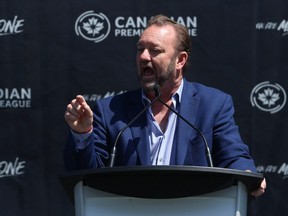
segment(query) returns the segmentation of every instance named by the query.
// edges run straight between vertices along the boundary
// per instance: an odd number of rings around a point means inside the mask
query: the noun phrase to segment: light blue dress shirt
[[[149,141],[152,165],[170,165],[170,160],[172,149],[175,131],[176,126],[177,122],[177,115],[171,111],[170,111],[166,128],[164,132],[161,130],[160,126],[155,119],[150,106],[147,113],[149,137]],[[183,87],[183,79],[181,84],[177,91],[173,94],[172,99],[172,103],[171,108],[178,111],[179,106],[181,99],[181,95]],[[143,93],[143,100],[149,101]]]

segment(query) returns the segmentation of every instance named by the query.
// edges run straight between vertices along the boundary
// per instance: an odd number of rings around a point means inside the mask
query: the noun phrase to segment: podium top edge
[[[91,169],[80,170],[72,171],[68,171],[60,175],[60,178],[63,177],[79,175],[90,175],[102,173],[114,173],[114,174],[119,172],[122,173],[139,173],[139,172],[143,173],[148,172],[146,173],[155,172],[168,172],[170,171],[175,173],[180,172],[187,173],[185,172],[211,173],[218,174],[216,173],[222,174],[226,174],[251,177],[258,178],[264,178],[264,177],[263,173],[259,173],[246,171],[242,170],[232,169],[216,167],[192,166],[172,165],[154,166],[150,165],[152,166],[123,166],[107,167]]]

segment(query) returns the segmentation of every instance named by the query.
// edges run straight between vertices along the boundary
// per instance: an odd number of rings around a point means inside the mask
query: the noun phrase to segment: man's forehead
[[[173,27],[168,25],[163,26],[159,26],[153,25],[144,30],[140,37],[137,43],[153,41],[156,43],[156,41],[162,42],[162,43],[168,40],[171,40],[175,38],[175,32]]]

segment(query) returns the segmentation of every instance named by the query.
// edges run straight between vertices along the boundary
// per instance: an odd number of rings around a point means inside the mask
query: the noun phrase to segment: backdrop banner
[[[65,171],[62,155],[64,144],[69,130],[64,119],[64,112],[68,103],[78,94],[82,94],[91,106],[100,98],[122,93],[139,87],[135,62],[137,40],[151,16],[158,14],[167,15],[188,28],[193,44],[190,67],[186,74],[186,79],[221,89],[233,96],[236,112],[235,117],[243,139],[249,146],[259,172],[264,173],[268,183],[267,192],[249,204],[248,216],[269,215],[288,216],[288,112],[287,107],[288,73],[288,2],[283,0],[241,0],[237,1],[219,0],[152,0],[83,0],[52,0],[48,1],[26,0],[1,0],[0,5],[0,92],[0,190],[2,194],[0,203],[1,215],[10,216],[67,216],[74,215],[74,208],[60,182],[58,176]]]

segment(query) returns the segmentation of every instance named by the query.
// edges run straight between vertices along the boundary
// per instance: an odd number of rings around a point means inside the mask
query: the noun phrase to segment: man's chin
[[[142,83],[142,87],[143,89],[146,93],[153,92],[154,91],[154,87],[156,83],[155,81],[153,82],[148,82],[150,83],[146,82],[148,83]]]

